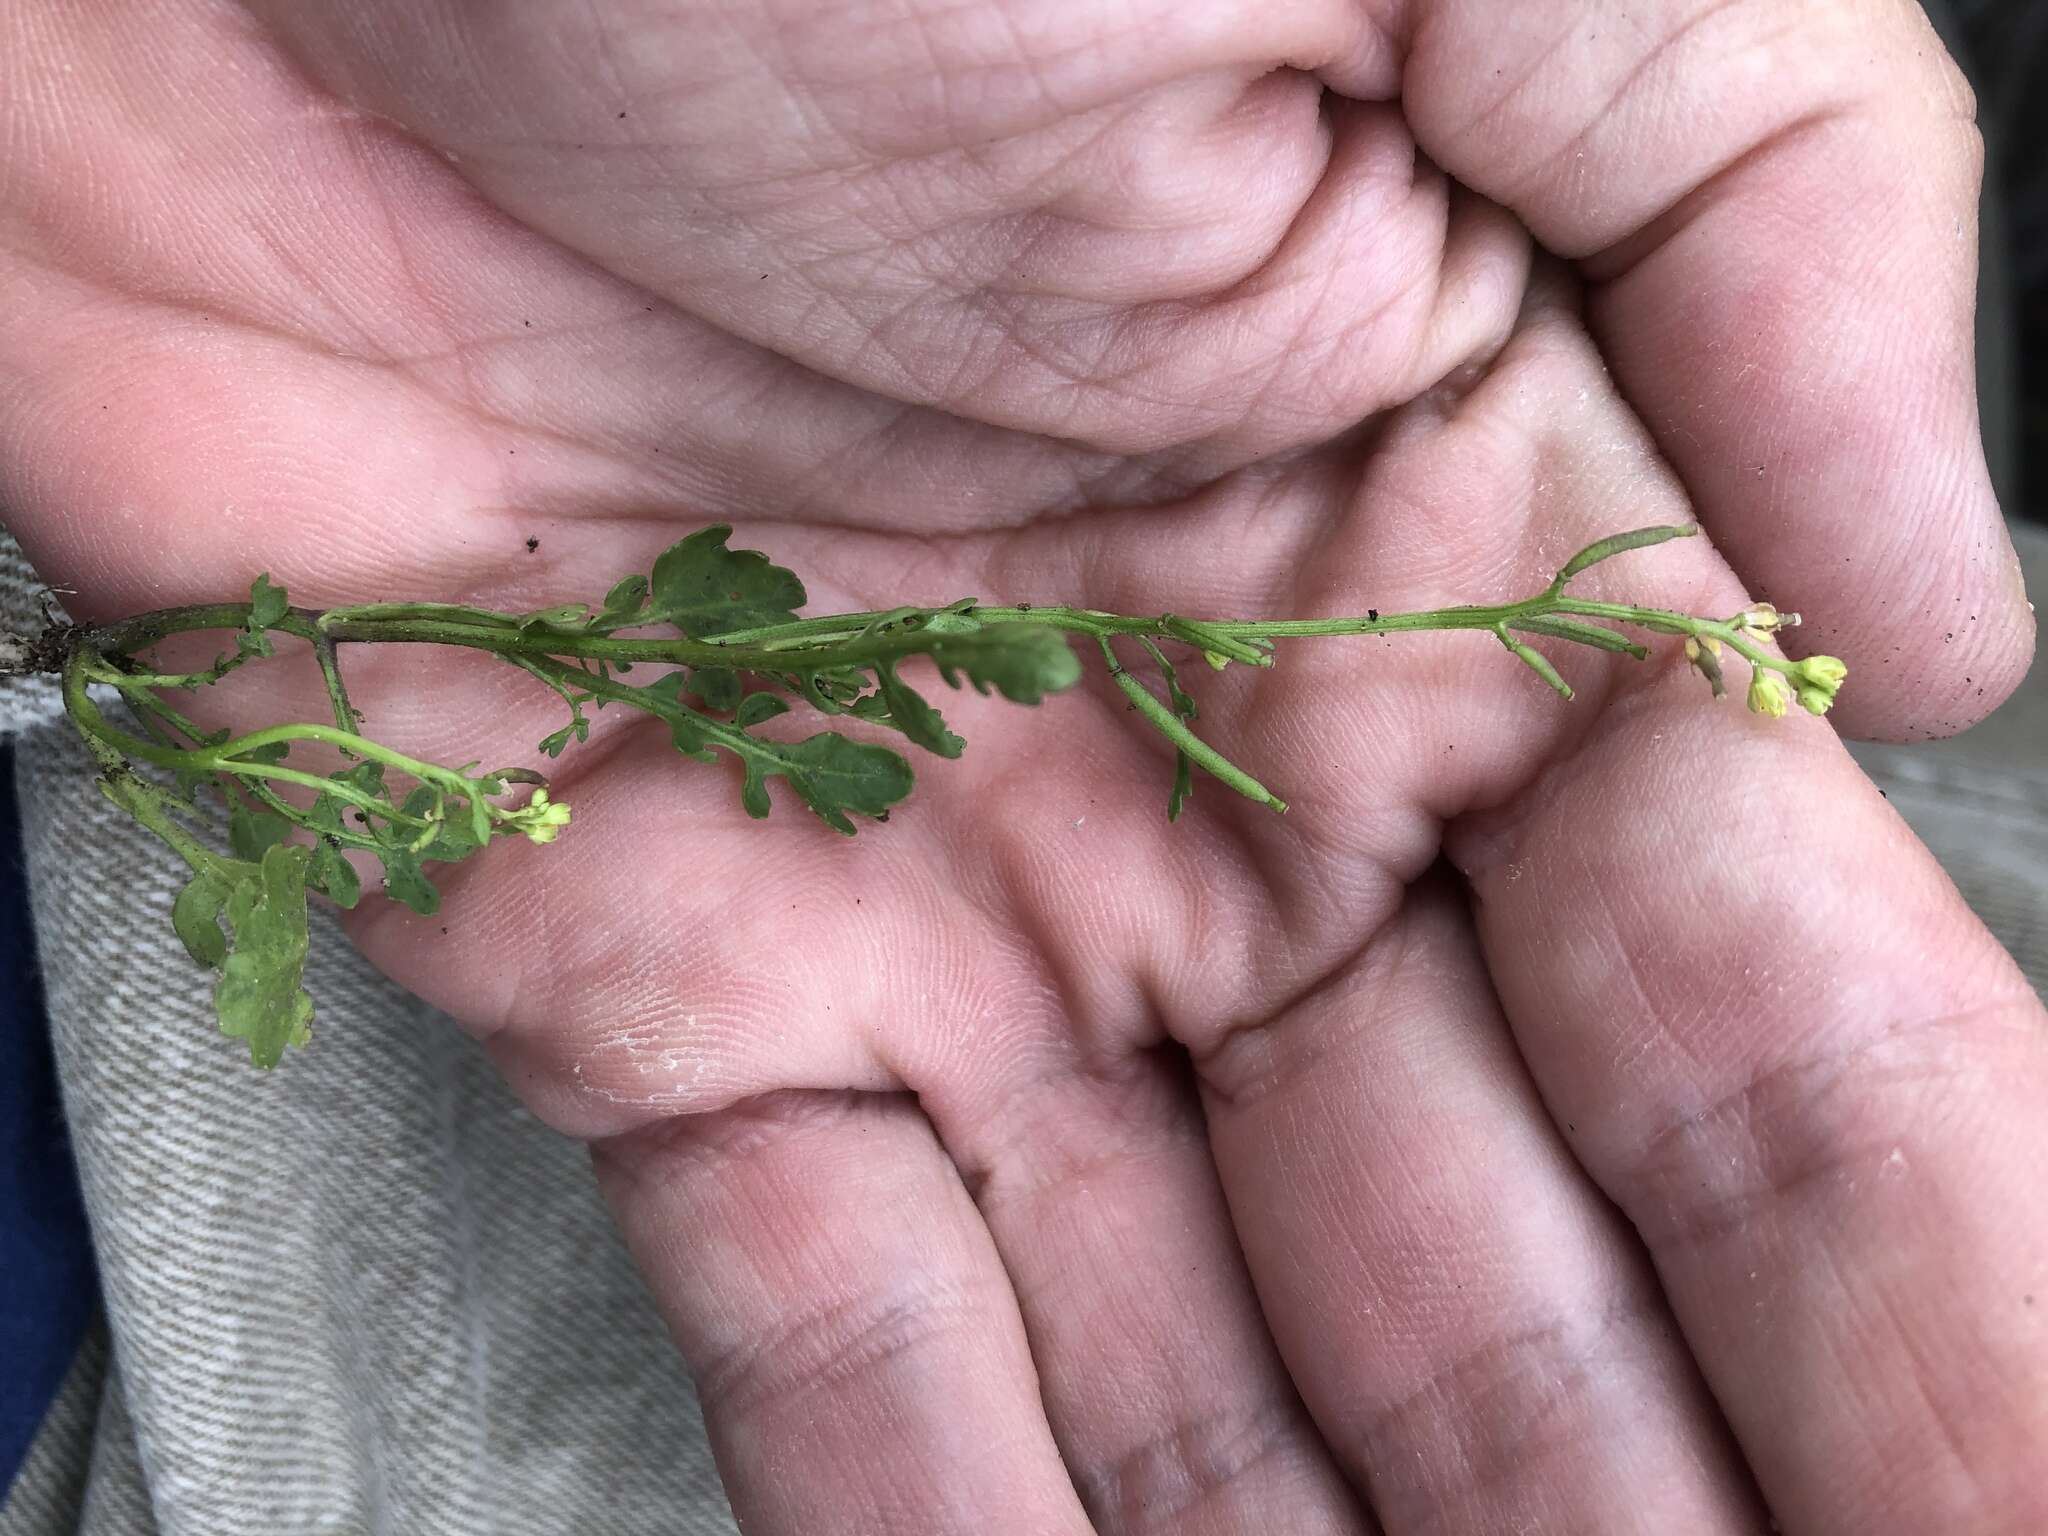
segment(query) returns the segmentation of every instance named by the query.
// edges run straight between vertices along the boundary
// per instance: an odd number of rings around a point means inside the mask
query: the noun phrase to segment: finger
[[[1010,1055],[975,1072],[928,1086],[919,1095],[966,1176],[1016,1289],[1055,1437],[1097,1531],[1106,1536],[1224,1536],[1260,1529],[1319,1536],[1361,1536],[1373,1527],[1308,1416],[1273,1346],[1223,1201],[1190,1079],[1156,1050],[1086,1064],[1070,1048]]]
[[[1459,899],[1442,879],[1430,878],[1344,973],[1272,1019],[1219,1034],[1200,1062],[1211,1136],[1243,1244],[1275,1334],[1309,1407],[1393,1536],[1426,1531],[1757,1531],[1762,1523],[1754,1489],[1686,1352],[1635,1240],[1576,1165],[1543,1111],[1502,1024]]]
[[[1124,454],[1186,448],[1190,479],[1341,432],[1496,346],[1512,324],[1528,236],[1485,199],[1455,197],[1390,104],[1331,103],[1297,57],[1353,59],[1379,50],[1378,34],[1348,0],[1195,9],[1158,0],[1053,7],[807,4],[736,8],[692,28],[689,49],[658,44],[677,7],[592,7],[539,27],[455,15],[431,24],[416,5],[374,4],[344,23],[292,4],[258,7],[305,72],[342,98],[443,148],[489,201],[634,284],[759,346],[898,402]],[[589,79],[586,61],[615,55],[622,32],[634,40],[630,78]],[[627,111],[591,119],[592,97],[614,94]]]
[[[1576,1154],[1643,1235],[1681,1325],[1776,1514],[1790,1531],[1868,1533],[2048,1529],[2039,1447],[2048,1443],[2048,1230],[2037,1217],[2048,1164],[2048,1020],[2016,970],[1828,732],[1702,705],[1681,667],[1608,712],[1585,746],[1492,818],[1463,828],[1450,846],[1472,879],[1485,951],[1522,1051]]]
[[[740,1525],[758,1536],[812,1536],[827,1533],[1087,1533],[1089,1528],[1047,1429],[1015,1300],[980,1219],[912,1101],[900,1097],[776,1094],[715,1115],[677,1119],[595,1147],[600,1183],[696,1380],[717,1462]]]
[[[1513,207],[1552,250],[1585,259],[1596,281],[1589,316],[1621,384],[1685,479],[1716,541],[1755,593],[1810,618],[1796,639],[1888,684],[1844,703],[1845,728],[1886,737],[1945,734],[1986,713],[2018,683],[2032,649],[2032,623],[1982,458],[1972,366],[1976,209],[1981,154],[1967,88],[1914,3],[1892,0],[1837,5],[1669,0],[1596,15],[1563,0],[1502,10],[1481,0],[1442,0],[1421,8],[1402,99],[1424,149],[1462,180]]]

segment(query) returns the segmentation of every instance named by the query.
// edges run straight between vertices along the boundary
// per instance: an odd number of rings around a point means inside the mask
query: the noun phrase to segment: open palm
[[[41,568],[102,614],[225,595],[267,567],[304,603],[419,596],[520,608],[599,593],[688,528],[718,519],[807,578],[816,612],[964,597],[1229,616],[1352,614],[1523,595],[1584,541],[1699,509],[1717,546],[1672,545],[1589,576],[1616,596],[1709,612],[1768,595],[1852,663],[1852,726],[1894,736],[1956,729],[1996,703],[2025,669],[2031,630],[1974,447],[1967,340],[1974,157],[1960,85],[1903,5],[1582,5],[602,4],[580,9],[159,5],[141,51],[121,6],[0,4],[0,495]],[[1570,707],[1476,636],[1294,642],[1271,674],[1204,679],[1204,732],[1293,803],[1283,820],[1205,784],[1178,827],[1163,818],[1167,755],[1102,681],[1031,711],[967,696],[939,700],[971,744],[886,825],[844,842],[789,803],[749,823],[728,777],[615,720],[562,764],[574,835],[467,865],[433,922],[384,906],[357,919],[375,961],[476,1028],[537,1112],[594,1145],[610,1197],[698,1379],[730,1492],[750,1531],[1729,1530],[2024,1530],[2048,1521],[2048,1228],[2026,1219],[2048,1151],[2048,1032],[2027,988],[1822,725],[1715,708],[1681,662],[1569,655]],[[560,707],[519,676],[365,654],[351,677],[379,738],[446,760],[526,761]]]

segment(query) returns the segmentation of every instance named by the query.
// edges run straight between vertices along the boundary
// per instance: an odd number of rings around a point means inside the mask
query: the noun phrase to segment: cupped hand
[[[1996,704],[2025,668],[2032,630],[1977,453],[1968,343],[1976,155],[1966,92],[1910,5],[1040,4],[158,5],[23,4],[0,10],[0,501],[43,571],[101,614],[232,594],[267,567],[304,603],[419,596],[523,607],[597,593],[690,527],[719,518],[808,578],[818,611],[963,597],[1231,616],[1333,614],[1520,596],[1592,537],[1697,511],[1712,535],[1601,566],[1594,591],[1710,613],[1762,596],[1810,615],[1798,637],[1850,660],[1850,725],[1897,736],[1955,729]],[[1567,707],[1479,636],[1293,642],[1270,673],[1204,679],[1202,729],[1294,804],[1283,820],[1204,784],[1180,826],[1164,822],[1165,754],[1105,685],[1033,709],[945,698],[970,746],[886,825],[844,842],[789,804],[750,824],[728,778],[616,726],[563,765],[572,835],[467,865],[431,924],[389,907],[357,919],[372,958],[476,1029],[536,1111],[594,1146],[607,1191],[698,1381],[731,1497],[750,1531],[1744,1531],[2036,1530],[2048,1521],[2037,1451],[2048,1433],[2048,1035],[2038,1001],[1822,724],[1714,706],[1680,660],[1561,656],[1581,695]],[[559,721],[544,691],[458,660],[350,656],[375,735],[448,761],[519,761]]]

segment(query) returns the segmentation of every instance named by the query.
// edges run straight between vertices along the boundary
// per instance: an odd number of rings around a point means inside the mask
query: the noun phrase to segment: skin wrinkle
[[[1747,1177],[1724,1175],[1713,1184],[1735,1183],[1710,1196],[1692,1195],[1683,1224],[1639,1223],[1653,1252],[1661,1254],[1720,1240],[1759,1222],[1811,1192],[1825,1199],[1848,1169],[1880,1167],[1885,1146],[1899,1142],[1903,1126],[1882,1119],[1853,1140],[1842,1140],[1844,1129],[1832,1131],[1820,1147],[1803,1147],[1814,1127],[1833,1127],[1842,1115],[1814,1111],[1822,1097],[1840,1099],[1845,1110],[1866,1104],[1872,1078],[1922,1085],[1934,1080],[1935,1065],[1918,1061],[1879,1072],[1865,1064],[1873,1055],[1966,1029],[1974,1023],[2024,1017],[2032,998],[2016,994],[1954,1013],[1894,1024],[1877,1033],[1839,1042],[1835,1048],[1798,1054],[1766,1067],[1678,1121],[1649,1135],[1638,1176],[1674,1186],[1693,1182],[1705,1169],[1747,1170]],[[1724,1133],[1744,1142],[1741,1154],[1726,1158],[1706,1147]],[[1941,1075],[1966,1073],[1974,1056],[1958,1048],[1954,1065],[1941,1067]],[[1793,1156],[1786,1126],[1796,1127],[1802,1154]],[[1711,1064],[1694,1057],[1702,1071]]]
[[[1635,57],[1620,79],[1608,91],[1599,106],[1584,113],[1582,125],[1508,187],[1501,200],[1515,206],[1527,201],[1532,188],[1555,178],[1558,169],[1579,154],[1589,138],[1616,115],[1620,106],[1667,56],[1709,22],[1730,11],[1753,4],[1753,0],[1713,0],[1656,43],[1648,52]],[[1767,33],[1757,41],[1757,46],[1767,46],[1792,29],[1788,22],[1777,34]],[[1569,32],[1559,39],[1560,44],[1569,39]]]
[[[890,322],[885,315],[879,323],[864,320],[857,314],[849,311],[842,317],[863,329],[867,335],[866,345],[888,361],[891,373],[900,378],[914,377],[916,371],[910,352],[900,351],[885,339]],[[1023,346],[1023,355],[1040,363],[1056,376],[1076,383],[1089,372],[1089,368],[1069,369],[1051,355],[1028,347],[1021,336],[1012,335],[1006,339],[1010,346]],[[997,388],[998,370],[1005,371],[999,355],[991,354],[984,372],[973,375],[976,387],[968,394],[982,394]],[[962,393],[955,382],[942,386],[934,394],[935,401],[957,411]],[[967,369],[969,353],[963,354],[962,369]],[[1081,408],[1078,400],[1068,409],[1078,412]],[[799,321],[798,330],[809,330],[809,326]],[[493,206],[502,206],[498,199],[492,198]],[[1095,378],[1096,387],[1101,387],[1101,378]],[[956,379],[969,376],[964,370]],[[822,294],[814,300],[822,303]]]
[[[938,1288],[914,1271],[906,1276],[902,1294],[846,1298],[783,1320],[779,1331],[696,1363],[693,1376],[708,1413],[740,1418],[829,1384],[851,1383],[869,1374],[886,1376],[909,1373],[921,1355],[943,1347],[953,1334],[975,1329],[985,1302],[968,1290]]]
[[[1287,1091],[1328,1058],[1339,1056],[1361,1035],[1373,1029],[1380,1010],[1368,1001],[1384,994],[1408,957],[1407,925],[1390,925],[1396,909],[1391,908],[1351,952],[1298,988],[1261,1020],[1222,1021],[1200,1030],[1185,1027],[1175,1036],[1187,1044],[1205,1091],[1217,1109],[1227,1112],[1246,1112],[1273,1093]],[[1310,1009],[1334,995],[1366,1005],[1355,1007],[1356,1023],[1344,1034],[1323,1033],[1310,1043],[1294,1044],[1289,1017]]]
[[[1480,131],[1500,115],[1555,58],[1564,45],[1574,36],[1582,18],[1576,11],[1567,11],[1558,18],[1561,24],[1554,29],[1550,40],[1529,56],[1528,60],[1491,100],[1442,137],[1442,142],[1454,145],[1480,135]],[[1420,29],[1413,41],[1403,45],[1402,52],[1405,60],[1430,52],[1431,39],[1428,33],[1430,18],[1438,14],[1434,9],[1414,4],[1406,9],[1423,12]]]
[[[1244,1486],[1251,1477],[1275,1460],[1295,1461],[1307,1424],[1298,1404],[1269,1403],[1252,1413],[1178,1419],[1147,1443],[1133,1448],[1108,1465],[1069,1462],[1076,1486],[1103,1536],[1137,1536],[1184,1531],[1191,1512]]]
[[[1124,1047],[1112,1055],[1077,1052],[975,1098],[973,1119],[987,1123],[969,1128],[967,1114],[933,1113],[970,1196],[988,1219],[1008,1216],[1011,1208],[1045,1205],[1113,1168],[1127,1169],[1167,1159],[1186,1145],[1158,1139],[1160,1134],[1188,1136],[1190,1129],[1178,1112],[1184,1106],[1170,1076],[1173,1064],[1158,1051]],[[1070,1136],[1060,1114],[1018,1114],[1024,1105],[1069,1107],[1084,1100],[1092,1105],[1091,1123],[1080,1136]]]
[[[1444,1495],[1451,1488],[1464,1495],[1514,1484],[1540,1452],[1556,1449],[1558,1435],[1569,1436],[1574,1426],[1553,1422],[1572,1413],[1587,1378],[1612,1358],[1618,1335],[1655,1306],[1617,1286],[1587,1321],[1564,1317],[1503,1330],[1458,1352],[1400,1397],[1372,1407],[1359,1424],[1360,1440],[1368,1446],[1450,1438],[1455,1449],[1431,1486],[1403,1488],[1398,1504],[1392,1477],[1372,1479],[1380,1514],[1397,1530],[1453,1529]],[[1517,1417],[1512,1424],[1472,1422],[1471,1407],[1477,1406],[1484,1421],[1489,1398],[1536,1409],[1534,1418]],[[1540,1403],[1527,1404],[1530,1386],[1540,1386]]]
[[[1854,121],[1845,110],[1829,107],[1802,114],[1746,148],[1683,193],[1675,201],[1604,247],[1584,254],[1582,265],[1594,289],[1588,305],[1597,314],[1601,290],[1610,287],[1654,259],[1672,242],[1688,234],[1704,214],[1730,199],[1730,189],[1757,175],[1760,168],[1804,145],[1806,141]]]

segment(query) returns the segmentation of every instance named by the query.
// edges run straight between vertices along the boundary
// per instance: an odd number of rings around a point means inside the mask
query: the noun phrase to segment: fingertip
[[[1850,665],[1850,678],[1831,717],[1842,735],[1858,740],[1909,742],[1946,738],[1973,727],[2005,703],[2029,674],[2037,642],[2037,618],[2027,597],[2025,571],[2004,524],[1994,514],[1957,517],[1954,524],[1982,529],[1974,538],[1929,529],[1901,542],[1927,551],[1917,573],[1892,571],[1874,580],[1865,600],[1831,615],[1826,609],[1807,613],[1804,626],[1786,635],[1787,651],[1797,656],[1825,653],[1840,656]],[[1852,558],[1844,563],[1844,590],[1857,586]]]

